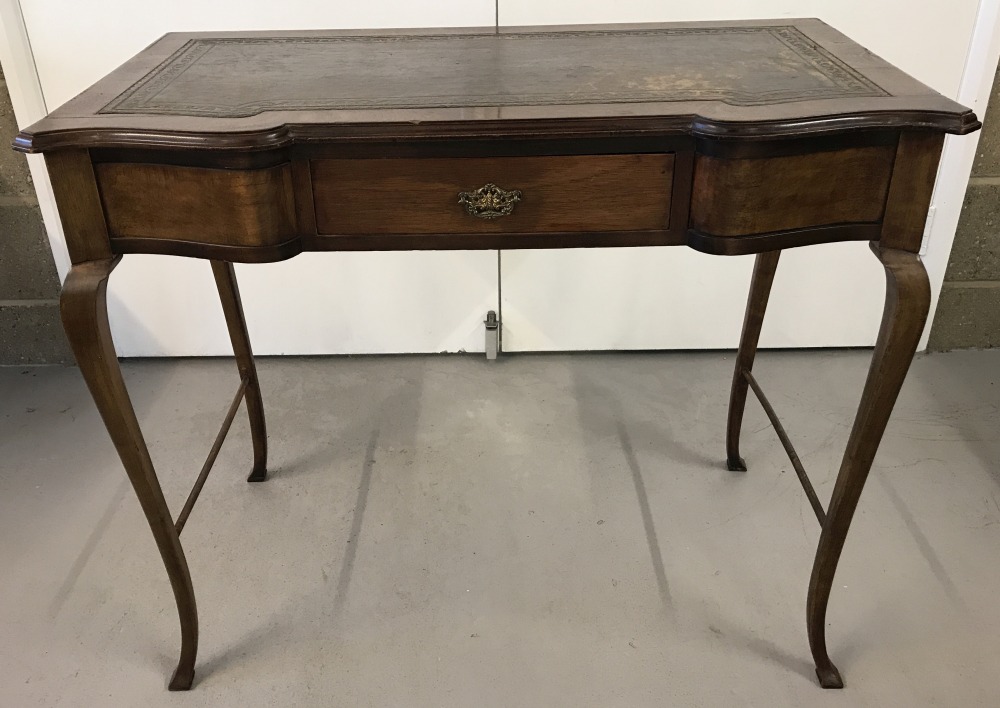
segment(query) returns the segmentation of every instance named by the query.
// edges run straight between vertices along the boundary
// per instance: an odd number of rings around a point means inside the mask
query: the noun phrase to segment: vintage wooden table
[[[831,689],[844,684],[826,649],[825,616],[834,575],[853,513],[926,319],[931,291],[918,252],[945,133],[966,134],[981,127],[972,111],[942,97],[816,19],[774,21],[556,28],[168,34],[95,85],[16,137],[16,150],[44,153],[73,265],[61,295],[62,318],[73,350],[151,527],[172,584],[180,617],[182,650],[169,688],[189,689],[193,681],[198,634],[197,607],[179,536],[242,400],[246,401],[255,455],[249,482],[266,478],[267,443],[260,390],[232,263],[281,261],[305,251],[683,246],[714,254],[758,254],[732,386],[726,441],[729,470],[745,470],[738,443],[748,387],[758,396],[789,455],[822,528],[806,600],[808,636],[820,684]],[[120,372],[107,320],[107,277],[125,253],[150,253],[208,259],[214,272],[240,372],[237,393],[195,486],[176,519],[169,512]],[[751,372],[769,291],[781,249],[842,240],[867,240],[886,271],[887,295],[873,360],[829,506],[822,507],[787,437]]]

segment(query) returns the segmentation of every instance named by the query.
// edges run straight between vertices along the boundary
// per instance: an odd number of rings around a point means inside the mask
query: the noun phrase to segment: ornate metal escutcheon
[[[492,183],[488,183],[475,191],[459,193],[459,203],[464,204],[469,215],[488,220],[511,214],[515,205],[521,198],[521,192],[517,190],[505,190]]]

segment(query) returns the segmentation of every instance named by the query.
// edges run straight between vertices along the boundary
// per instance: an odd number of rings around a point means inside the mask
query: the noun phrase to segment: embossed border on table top
[[[486,34],[401,35],[343,35],[300,37],[239,37],[192,39],[99,111],[103,114],[177,115],[228,118],[250,117],[270,110],[296,111],[311,110],[392,109],[440,107],[473,107],[527,105],[562,105],[596,103],[639,103],[714,100],[737,106],[755,106],[829,98],[888,96],[888,92],[809,38],[794,26],[741,26],[733,27],[547,32],[529,32],[494,35]],[[724,89],[691,89],[671,91],[669,97],[651,95],[651,91],[625,88],[614,91],[575,92],[571,95],[535,93],[528,96],[485,93],[481,95],[362,98],[338,96],[304,99],[296,103],[285,99],[274,101],[260,99],[234,106],[156,102],[156,97],[187,69],[219,44],[433,42],[460,39],[513,41],[536,39],[558,39],[583,36],[687,35],[706,34],[750,34],[768,33],[788,47],[807,65],[827,78],[834,86],[805,89],[767,91],[750,93]]]

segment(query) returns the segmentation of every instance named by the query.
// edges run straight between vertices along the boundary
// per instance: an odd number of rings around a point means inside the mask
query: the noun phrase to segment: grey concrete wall
[[[929,342],[930,350],[947,350],[961,348],[984,348],[1000,346],[1000,71],[998,71],[984,121],[984,126],[954,243]]]
[[[0,70],[0,364],[58,364],[71,362],[72,357],[59,322],[58,301],[59,283],[25,157],[8,147],[17,129],[5,80]]]

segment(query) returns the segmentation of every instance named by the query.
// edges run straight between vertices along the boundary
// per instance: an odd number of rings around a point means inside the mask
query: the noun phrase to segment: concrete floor
[[[923,355],[915,362],[870,479],[834,586],[829,648],[848,684],[842,693],[817,688],[804,629],[805,591],[819,528],[760,406],[751,402],[745,427],[746,475],[725,471],[723,435],[732,353],[509,356],[491,365],[478,356],[450,356],[264,360],[259,364],[270,433],[272,478],[263,485],[246,485],[251,446],[242,412],[183,534],[200,609],[202,636],[194,691],[169,695],[164,686],[176,658],[178,631],[171,593],[146,525],[76,368],[0,369],[0,705],[57,706],[996,706],[1000,652],[1000,351]],[[197,472],[236,385],[234,366],[224,359],[128,362],[125,373],[168,498],[176,513]],[[868,352],[762,353],[756,372],[791,433],[823,500],[828,497],[867,366]]]

